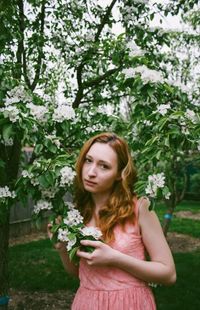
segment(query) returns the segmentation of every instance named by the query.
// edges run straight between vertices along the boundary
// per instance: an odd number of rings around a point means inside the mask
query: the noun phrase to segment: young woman
[[[102,241],[92,241],[86,240],[82,241],[82,245],[94,247],[94,251],[90,253],[80,250],[76,253],[80,258],[79,268],[71,263],[67,255],[65,246],[61,243],[56,244],[66,270],[74,274],[79,274],[80,286],[75,296],[72,306],[72,310],[151,310],[156,309],[154,298],[149,283],[157,283],[167,285],[173,284],[176,279],[176,273],[172,255],[163,233],[158,219],[154,211],[149,211],[149,201],[146,197],[137,198],[133,190],[136,177],[136,173],[127,144],[123,139],[113,133],[102,133],[90,139],[84,144],[76,164],[76,191],[75,200],[76,206],[84,217],[85,225],[98,227],[103,235]],[[145,258],[148,253],[148,260]]]

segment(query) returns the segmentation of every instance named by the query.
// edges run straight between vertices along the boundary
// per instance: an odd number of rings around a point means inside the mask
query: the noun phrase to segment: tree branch
[[[99,37],[104,27],[108,22],[109,20],[109,16],[112,10],[112,9],[117,1],[118,0],[113,0],[108,8],[106,13],[102,19],[102,20],[99,26],[98,27],[97,32],[95,36],[95,42],[99,40]]]
[[[41,11],[40,15],[41,17],[40,34],[40,43],[38,49],[39,47],[37,63],[37,67],[35,75],[35,77],[32,84],[31,85],[31,89],[34,90],[38,82],[40,74],[41,69],[41,65],[43,56],[43,51],[44,41],[43,37],[44,33],[44,29],[45,15],[45,0],[43,0],[42,3]]]
[[[21,53],[23,61],[22,63],[24,78],[27,85],[30,89],[30,81],[27,74],[27,69],[26,56],[26,52],[24,46],[24,32],[25,28],[24,21],[24,11],[23,0],[19,0],[18,2],[19,12],[19,25],[21,37],[21,43],[20,41],[21,47]]]
[[[121,66],[119,66],[119,67],[108,70],[107,72],[100,76],[92,80],[87,81],[83,83],[83,84],[85,88],[87,87],[98,86],[96,85],[100,84],[100,82],[104,80],[113,74],[121,69]]]
[[[77,68],[77,77],[78,89],[75,100],[74,101],[72,106],[74,107],[72,108],[77,108],[79,105],[84,94],[84,88],[86,87],[85,82],[83,85],[82,80],[82,74],[84,67],[85,63],[85,59],[86,57],[83,57],[83,59],[80,64]],[[108,6],[106,13],[102,19],[102,20],[97,29],[97,32],[95,36],[95,42],[97,42],[104,27],[108,22],[109,20],[109,16],[111,13],[112,9],[117,1],[118,0],[113,0],[110,5],[111,6]],[[86,56],[90,50],[90,48],[86,51],[85,56]]]
[[[18,42],[18,46],[16,54],[17,62],[16,66],[17,64],[16,70],[13,75],[15,76],[13,77],[19,80],[21,79],[22,71],[22,59],[23,49],[24,31],[23,19],[24,17],[23,6],[23,2],[22,0],[18,0],[17,4],[19,11],[19,24],[20,36]]]

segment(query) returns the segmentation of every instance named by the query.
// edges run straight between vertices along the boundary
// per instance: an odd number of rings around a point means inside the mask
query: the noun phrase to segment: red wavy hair
[[[81,150],[75,166],[76,170],[75,189],[75,204],[84,218],[84,223],[87,224],[92,218],[94,209],[94,205],[91,194],[84,189],[82,179],[82,169],[86,155],[93,144],[97,142],[109,144],[110,147],[116,152],[118,161],[118,170],[121,175],[121,179],[115,182],[112,192],[106,204],[99,212],[99,218],[97,221],[97,225],[102,231],[104,240],[108,242],[114,240],[114,235],[113,230],[116,224],[121,224],[123,226],[127,220],[134,222],[135,217],[134,214],[134,205],[133,201],[134,193],[134,186],[136,179],[136,171],[126,141],[113,133],[105,132],[95,136],[86,141]]]

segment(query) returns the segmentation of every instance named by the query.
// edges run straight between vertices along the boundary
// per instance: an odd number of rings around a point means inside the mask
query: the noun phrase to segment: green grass
[[[161,286],[154,289],[154,292],[156,299],[158,310],[195,310],[200,309],[200,300],[199,296],[200,280],[199,274],[200,266],[200,251],[189,253],[176,253],[174,256],[176,266],[177,274],[177,281],[175,285],[168,287]]]
[[[36,241],[25,244],[17,245],[10,248],[9,255],[10,279],[10,287],[22,290],[28,290],[32,291],[39,290],[44,290],[48,292],[53,292],[59,289],[67,289],[76,290],[78,286],[78,282],[75,278],[68,275],[65,271],[62,265],[61,261],[57,252],[52,246],[51,242],[48,240],[39,240],[41,241]]]
[[[59,257],[56,251],[49,240],[42,240],[14,246],[10,248],[10,258],[9,262],[10,274],[10,287],[21,290],[55,292],[62,289],[68,289],[75,291],[79,284],[77,280],[70,276],[65,272]],[[200,251],[186,253],[175,253],[174,256],[177,272],[177,280],[176,284],[170,287],[160,286],[154,289],[158,310],[195,310],[200,309],[200,300],[199,296],[200,280],[199,274],[200,268]],[[200,238],[200,221],[196,221],[188,219],[181,219],[174,217],[171,224],[170,230]],[[177,207],[177,211],[184,210],[189,210],[193,212],[200,211],[199,203],[184,203]],[[156,211],[162,220],[165,212],[164,206],[157,206]]]
[[[198,220],[194,220],[185,218],[181,218],[176,216],[176,212],[183,211],[191,211],[192,213],[196,213],[200,212],[200,202],[183,201],[181,204],[177,206],[168,231],[175,232],[189,235],[193,237],[200,238],[200,221]],[[155,211],[157,214],[162,224],[162,222],[167,209],[166,208],[163,204],[159,204],[159,205],[155,207]]]

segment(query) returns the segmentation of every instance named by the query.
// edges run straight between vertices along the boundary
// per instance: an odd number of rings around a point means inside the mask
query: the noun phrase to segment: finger
[[[84,259],[89,260],[91,259],[91,254],[90,253],[78,250],[76,254],[78,256],[82,258],[86,258]]]
[[[98,241],[86,240],[82,240],[80,241],[81,245],[86,246],[90,246],[96,248],[100,246],[101,244],[102,243]]]

